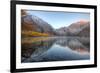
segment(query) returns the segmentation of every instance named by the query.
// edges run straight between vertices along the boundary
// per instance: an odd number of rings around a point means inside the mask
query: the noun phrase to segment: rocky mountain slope
[[[89,21],[79,21],[74,23],[73,22],[70,26],[66,27],[63,27],[59,29],[55,30],[61,35],[74,36],[89,36],[90,29],[90,25]]]
[[[27,32],[28,31],[32,31],[40,33],[46,33],[44,34],[54,35],[55,34],[54,30],[51,25],[44,21],[40,18],[36,16],[25,13],[23,13],[25,14],[21,16],[21,22],[22,26],[21,24],[22,28],[22,31]],[[22,11],[22,13],[24,12],[26,11]]]

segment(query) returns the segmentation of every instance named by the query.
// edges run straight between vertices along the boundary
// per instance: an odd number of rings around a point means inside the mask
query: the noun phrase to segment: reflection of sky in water
[[[57,61],[72,60],[86,60],[90,58],[89,48],[85,47],[85,45],[84,45],[79,41],[77,39],[67,38],[55,38],[53,39],[54,38],[43,41],[41,39],[40,43],[38,40],[37,44],[39,45],[35,45],[35,43],[32,44],[31,42],[31,48],[35,49],[34,50],[32,54],[31,54],[29,58],[27,58],[22,62],[35,62],[50,61]],[[28,52],[28,47],[30,48],[30,46],[28,46],[26,52],[27,50]],[[27,54],[29,53],[25,53],[23,54]],[[71,43],[74,42],[74,44]],[[86,41],[85,42],[86,44]]]
[[[82,54],[75,52],[77,51],[73,51],[67,47],[63,47],[56,44],[55,44],[50,48],[52,49],[50,49],[41,56],[42,57],[48,57],[50,59],[54,59],[54,61],[57,57],[59,61],[61,59],[67,59],[65,60],[72,59],[74,60],[75,59],[83,59],[81,58],[85,59],[84,58],[89,58],[89,54],[81,55]],[[86,56],[87,56],[88,57],[86,57]]]

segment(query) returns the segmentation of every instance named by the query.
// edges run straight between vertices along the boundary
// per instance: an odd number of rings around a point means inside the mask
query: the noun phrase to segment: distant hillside
[[[70,26],[66,27],[62,27],[56,30],[59,34],[60,35],[73,36],[89,36],[90,34],[90,22],[88,21],[79,21],[75,23],[72,23]]]

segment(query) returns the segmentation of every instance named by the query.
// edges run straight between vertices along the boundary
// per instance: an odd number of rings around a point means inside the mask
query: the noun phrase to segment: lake
[[[87,37],[28,37],[26,38],[22,38],[21,45],[21,61],[22,63],[39,62],[57,61],[64,61],[79,60],[89,60],[90,58],[90,39]]]

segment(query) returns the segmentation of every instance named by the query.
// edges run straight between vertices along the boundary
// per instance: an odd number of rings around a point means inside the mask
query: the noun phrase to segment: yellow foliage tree
[[[46,33],[42,33],[33,31],[23,31],[20,33],[24,36],[45,36],[45,37],[50,35]]]

